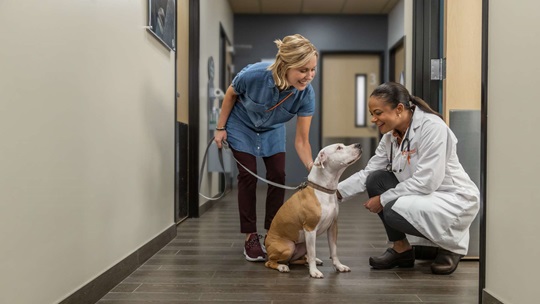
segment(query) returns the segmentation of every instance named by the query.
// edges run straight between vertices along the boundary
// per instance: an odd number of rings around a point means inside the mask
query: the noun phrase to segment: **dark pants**
[[[396,201],[389,202],[385,205],[383,210],[378,214],[384,225],[389,241],[393,242],[405,239],[407,234],[425,238],[421,233],[404,218],[393,210],[392,207]],[[382,194],[389,189],[395,188],[399,182],[393,173],[384,170],[372,172],[366,180],[366,186],[369,198]]]
[[[238,203],[240,218],[241,233],[250,233],[257,232],[256,201],[257,178],[249,173],[241,166],[237,164],[239,172],[238,177]],[[268,185],[266,200],[266,208],[264,226],[265,229],[269,229],[272,221],[275,215],[284,202],[285,193],[285,189]],[[273,182],[284,185],[285,181],[285,153],[280,153],[267,157],[263,157],[266,169],[266,179]],[[234,157],[243,165],[257,175],[257,166],[256,157],[248,153],[232,150]]]

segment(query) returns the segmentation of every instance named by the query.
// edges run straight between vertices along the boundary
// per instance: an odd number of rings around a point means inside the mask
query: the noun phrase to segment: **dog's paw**
[[[336,270],[339,272],[350,272],[351,270],[348,266],[341,264],[337,264],[339,265],[335,265]]]
[[[322,278],[325,276],[317,269],[315,269],[311,270],[310,268],[310,276],[313,278]]]
[[[278,271],[281,272],[288,272],[286,273],[290,272],[290,270],[288,266],[289,265],[279,264],[277,268]]]

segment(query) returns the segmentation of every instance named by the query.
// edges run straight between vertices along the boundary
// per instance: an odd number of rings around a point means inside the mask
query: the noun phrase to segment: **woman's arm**
[[[227,133],[225,129],[224,129],[229,116],[235,103],[237,99],[237,95],[236,95],[232,86],[229,86],[224,97],[220,113],[216,127],[223,130],[216,130],[214,134],[214,140],[219,148],[223,147],[222,146],[222,141],[227,139]]]
[[[298,116],[297,121],[295,141],[295,147],[299,157],[302,162],[308,171],[310,171],[313,164],[313,159],[311,146],[309,140],[309,133],[312,117],[313,116]]]
[[[384,170],[389,161],[387,148],[392,144],[390,134],[385,134],[380,141],[375,153],[368,162],[365,168],[353,174],[349,177],[339,183],[338,188],[341,197],[340,200],[346,201],[347,199],[365,191],[366,187],[365,185],[367,178],[371,172],[379,170]]]

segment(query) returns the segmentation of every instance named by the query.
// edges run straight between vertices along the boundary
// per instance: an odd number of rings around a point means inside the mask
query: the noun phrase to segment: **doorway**
[[[369,159],[374,153],[378,143],[379,133],[370,121],[370,116],[367,110],[367,100],[372,91],[383,81],[383,54],[362,52],[348,53],[328,53],[322,52],[321,57],[321,142],[323,147],[335,143],[342,143],[346,144],[359,143],[363,145],[363,156],[359,161],[347,168],[342,175],[342,180],[348,177],[353,173],[365,167]]]
[[[405,37],[402,37],[390,50],[390,62],[389,69],[390,67],[389,77],[389,81],[394,82],[401,83],[399,84],[405,85],[405,66],[406,62],[405,43],[404,44]]]
[[[445,105],[441,103],[443,95],[441,82],[430,80],[430,59],[435,58],[441,58],[442,41],[443,37],[440,29],[444,20],[438,18],[446,12],[447,1],[414,0],[410,7],[406,3],[405,18],[412,21],[405,20],[405,34],[406,38],[403,42],[405,49],[407,61],[405,65],[409,78],[405,80],[411,88],[410,90],[413,94],[422,98],[429,102],[431,107],[439,111],[443,110]],[[482,156],[481,163],[483,167],[481,172],[485,173],[485,128],[482,131]],[[321,107],[327,108],[334,106],[331,104],[322,104],[323,94],[329,90],[322,88],[319,90],[321,98]],[[483,278],[484,269],[482,269],[482,253],[480,259],[481,268],[480,289],[484,286]],[[399,80],[397,75],[393,76],[389,74],[385,79],[381,75],[381,79],[388,80]],[[320,73],[322,79],[328,77],[323,74],[325,71],[321,61],[321,66]],[[252,47],[251,43],[241,41],[240,46]],[[480,192],[484,193],[485,181],[483,179]],[[482,23],[482,29],[487,31],[487,23]],[[327,123],[321,121],[320,131]],[[484,112],[482,115],[483,127],[485,123]],[[386,76],[388,71],[385,66],[383,70]],[[459,63],[460,58],[455,58],[454,62]],[[251,48],[245,50],[245,52],[253,52]],[[435,36],[441,37],[439,39],[431,39]],[[322,138],[320,138],[321,145],[324,146]],[[398,46],[390,44],[386,47]],[[384,56],[390,55],[388,50]],[[240,37],[234,37],[236,42]],[[481,71],[485,71],[485,66],[483,66]],[[198,4],[198,0],[192,0]],[[462,2],[463,5],[470,2]],[[407,13],[412,11],[411,16]],[[398,55],[400,50],[396,49]],[[351,122],[354,124],[354,117]],[[485,61],[484,56],[481,61]],[[328,54],[320,54],[324,56]],[[354,113],[352,109],[350,113]]]

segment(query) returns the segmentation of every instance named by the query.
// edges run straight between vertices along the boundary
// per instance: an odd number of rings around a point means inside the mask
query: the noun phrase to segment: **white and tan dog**
[[[349,272],[350,268],[340,262],[337,256],[337,223],[339,208],[337,198],[335,194],[340,177],[346,168],[360,158],[362,153],[361,145],[357,144],[346,146],[342,144],[335,144],[325,147],[320,151],[308,176],[307,187],[298,191],[289,199],[283,205],[276,214],[268,231],[265,241],[268,259],[264,266],[283,272],[290,272],[288,264],[297,261],[308,261],[310,277],[322,278],[323,274],[317,269],[316,264],[322,262],[316,258],[316,237],[327,231],[329,248],[334,267],[340,272]]]

